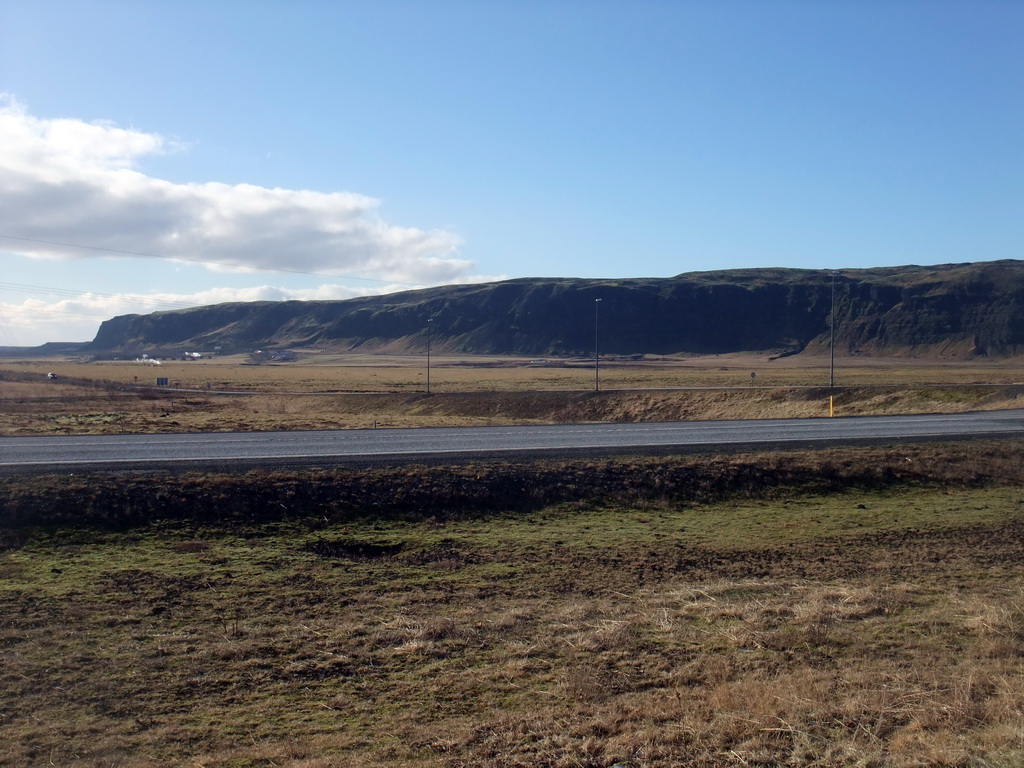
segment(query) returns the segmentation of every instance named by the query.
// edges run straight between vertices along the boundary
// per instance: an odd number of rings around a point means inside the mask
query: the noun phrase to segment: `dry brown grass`
[[[378,364],[241,366],[215,362],[169,363],[161,369],[139,367],[133,363],[9,363],[0,369],[0,434],[73,434],[490,425],[598,421],[651,421],[825,416],[829,413],[828,389],[793,386],[822,379],[822,371],[803,360],[800,364],[774,361],[774,373],[761,375],[753,388],[742,361],[717,366],[707,360],[626,362],[606,365],[603,391],[594,393],[587,365],[552,368],[532,366],[522,361],[464,360],[439,363],[429,398],[411,376],[423,374],[406,359],[380,358]],[[848,415],[942,412],[1019,407],[1022,388],[1006,383],[1020,378],[1016,367],[1005,363],[944,365],[874,361],[843,372],[847,385],[835,390],[835,414]],[[157,374],[199,391],[138,389],[125,385],[152,382]],[[653,386],[725,386],[718,389],[651,390]],[[211,394],[214,388],[252,393],[238,396]],[[56,368],[61,378],[48,382],[45,372]],[[854,386],[849,380],[869,381],[871,386]]]
[[[173,386],[267,392],[422,392],[425,388],[425,357],[350,355],[305,350],[294,363],[255,366],[242,364],[244,358],[210,359],[190,362],[166,361],[159,367],[127,361],[74,362],[68,361],[0,361],[0,370],[44,376],[51,371],[62,377],[128,384],[152,385],[157,377],[167,377]],[[790,386],[827,386],[829,379],[829,359],[825,356],[798,356],[774,360],[768,355],[751,353],[684,358],[606,359],[601,363],[601,385],[608,389],[628,388]],[[554,359],[541,365],[524,358],[472,356],[460,357],[434,356],[431,371],[432,391],[440,392],[550,390],[591,390],[594,385],[593,359]],[[945,360],[874,358],[839,358],[836,362],[836,382],[838,386],[960,384],[1010,384],[1023,382],[1019,360]]]

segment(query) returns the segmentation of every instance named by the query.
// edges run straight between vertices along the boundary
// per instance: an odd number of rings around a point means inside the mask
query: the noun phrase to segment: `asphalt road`
[[[1024,409],[956,414],[835,418],[499,427],[439,428],[281,432],[92,436],[0,437],[0,474],[134,468],[204,468],[239,469],[258,466],[296,467],[341,464],[443,461],[506,456],[592,456],[774,446],[778,447],[921,440],[947,440],[994,436],[1024,436]]]

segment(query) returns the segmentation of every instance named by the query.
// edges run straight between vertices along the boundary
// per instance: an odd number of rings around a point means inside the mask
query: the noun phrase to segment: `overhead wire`
[[[195,302],[184,302],[173,300],[167,300],[135,294],[115,294],[92,291],[85,291],[61,288],[24,284],[0,282],[0,290],[43,295],[53,295],[68,298],[78,298],[84,296],[121,300],[127,303],[160,306],[166,306],[174,308],[186,308],[198,306]]]
[[[17,343],[4,314],[1,305],[0,308],[0,336],[11,346],[17,346]]]

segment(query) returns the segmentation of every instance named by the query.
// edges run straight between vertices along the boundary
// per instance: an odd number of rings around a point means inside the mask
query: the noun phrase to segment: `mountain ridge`
[[[542,356],[592,356],[597,322],[602,354],[706,354],[764,350],[781,354],[822,352],[829,347],[833,278],[835,282],[835,345],[842,354],[986,356],[1000,357],[1024,354],[1024,261],[1004,260],[990,262],[830,270],[767,268],[689,272],[667,278],[586,279],[582,278],[521,278],[489,283],[444,286],[335,301],[240,302],[117,317],[103,322],[95,338],[82,349],[94,355],[175,353],[186,350],[246,351],[258,348],[325,346],[342,350],[388,352],[422,351],[426,347],[429,321],[433,349],[452,353]]]

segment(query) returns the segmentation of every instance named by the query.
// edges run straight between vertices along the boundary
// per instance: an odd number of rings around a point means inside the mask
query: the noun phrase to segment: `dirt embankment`
[[[439,519],[466,514],[535,509],[554,503],[577,501],[640,504],[656,500],[699,503],[740,496],[750,498],[793,494],[834,492],[849,488],[880,489],[911,485],[976,485],[1003,483],[1024,485],[1024,440],[997,440],[979,443],[840,448],[821,451],[769,452],[733,455],[555,462],[483,462],[461,466],[424,466],[311,470],[303,472],[251,472],[243,475],[140,473],[117,475],[64,475],[0,478],[0,530],[12,531],[39,525],[94,525],[124,527],[164,519],[225,523],[317,518],[339,520],[372,517]]]

